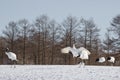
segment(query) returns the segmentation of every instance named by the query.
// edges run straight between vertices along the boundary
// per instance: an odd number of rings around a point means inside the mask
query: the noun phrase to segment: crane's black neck
[[[108,57],[107,60],[110,60],[111,58],[112,57]]]
[[[6,52],[9,52],[9,48],[6,48]]]

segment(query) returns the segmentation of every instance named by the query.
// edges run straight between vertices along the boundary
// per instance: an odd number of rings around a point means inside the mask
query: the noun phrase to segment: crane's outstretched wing
[[[70,47],[68,47],[61,49],[61,52],[64,53],[70,53],[70,51],[73,55],[73,57],[77,57],[79,55],[79,51],[76,49],[74,49]]]
[[[66,47],[62,49],[61,50],[62,53],[70,53],[70,51],[73,55],[73,57],[78,57],[79,55],[81,59],[88,59],[89,57],[87,56],[91,54],[88,50],[83,47],[81,47],[78,49],[77,50],[74,44],[73,47],[74,48],[68,47]]]

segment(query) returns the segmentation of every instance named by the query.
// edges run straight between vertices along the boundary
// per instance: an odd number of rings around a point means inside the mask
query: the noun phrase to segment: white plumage
[[[16,62],[17,60],[18,62],[16,54],[12,52],[9,52],[9,48],[6,48],[6,52],[5,53],[8,57],[13,63],[14,65]],[[15,65],[14,66],[15,68]]]
[[[107,59],[108,62],[114,63],[115,61],[115,57],[111,56],[110,55]]]
[[[83,59],[89,59],[89,56],[87,56],[91,54],[88,50],[83,47],[81,47],[78,49],[80,52],[80,58]]]
[[[106,61],[105,58],[106,57],[99,57],[101,58],[97,58],[96,61],[97,62],[102,63]]]
[[[70,53],[70,51],[73,55],[73,57],[80,57],[78,58],[82,59],[82,64],[83,62],[83,60],[89,59],[89,55],[91,54],[86,48],[82,47],[81,47],[77,49],[75,46],[75,44],[73,44],[73,48],[71,47],[66,47],[62,49],[61,50],[62,53]]]
[[[76,49],[69,47],[67,47],[60,50],[62,51],[60,52],[65,53],[70,53],[70,51],[73,55],[73,57],[75,57],[79,56],[79,51]]]
[[[5,53],[8,57],[10,59],[13,61],[13,60],[17,61],[17,58],[15,53],[11,52],[5,52]]]

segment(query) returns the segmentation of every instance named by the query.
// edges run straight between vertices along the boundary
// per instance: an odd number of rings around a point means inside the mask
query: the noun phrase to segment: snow
[[[119,80],[120,78],[120,67],[108,66],[89,66],[81,67],[80,69],[79,65],[17,65],[16,68],[11,68],[11,66],[9,65],[0,65],[0,80]]]

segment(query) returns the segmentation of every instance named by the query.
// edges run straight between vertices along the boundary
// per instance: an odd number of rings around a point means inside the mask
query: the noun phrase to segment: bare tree
[[[14,21],[10,22],[9,22],[8,26],[6,26],[4,31],[3,32],[5,38],[4,39],[8,42],[6,43],[10,44],[10,47],[13,52],[14,48],[15,41],[18,37],[18,33],[19,33],[17,24],[15,23],[17,22],[12,22]]]
[[[50,64],[53,64],[53,59],[56,52],[56,49],[55,44],[58,44],[56,43],[60,41],[60,37],[61,33],[60,35],[61,26],[54,21],[56,20],[52,20],[51,22],[50,20],[49,27],[49,33],[51,40],[50,38],[51,46],[51,52],[52,50],[51,55],[51,60]]]
[[[98,29],[93,20],[93,19],[88,20],[82,19],[81,18],[82,27],[83,25],[81,32],[83,33],[84,43],[84,47],[88,48],[91,52],[93,48],[92,47],[95,40],[99,39],[98,35],[99,37],[99,33],[100,29]]]
[[[2,36],[1,38],[0,36],[0,64],[3,64],[4,62],[4,53],[3,49],[5,46],[5,41]]]
[[[114,17],[111,23],[111,27],[112,25],[111,29],[114,33],[114,35],[117,35],[113,38],[117,41],[115,41],[116,47],[116,51],[120,53],[120,45],[119,47],[120,43],[120,15],[116,15],[118,16]]]
[[[41,63],[44,64],[45,64],[45,57],[46,49],[46,45],[48,33],[48,28],[49,18],[45,15],[41,15],[40,17],[36,19],[36,23],[35,23],[37,28],[38,36],[38,62],[39,64],[41,59]],[[40,52],[40,48],[41,50],[41,55]],[[41,44],[41,48],[40,46]],[[41,57],[40,58],[40,56],[41,56]]]
[[[41,22],[42,26],[42,64],[45,64],[46,62],[46,46],[48,34],[48,24],[49,18],[46,16],[44,15],[40,18],[42,18],[42,24]]]
[[[20,35],[23,39],[23,64],[27,63],[26,62],[26,39],[27,39],[30,28],[30,26],[29,22],[25,19],[21,20],[19,20],[18,24],[20,31],[19,37]]]
[[[113,47],[114,49],[114,39],[112,39],[110,35],[110,31],[111,30],[107,29],[107,33],[105,35],[105,40],[103,40],[103,48],[104,52],[109,54],[114,52]]]
[[[38,17],[35,22],[36,32],[38,35],[38,36],[37,40],[38,38],[37,43],[37,54],[35,56],[36,60],[38,63],[39,65],[40,63],[40,52],[41,46],[40,48],[41,44],[41,33],[42,29],[41,31],[42,25],[42,23],[41,25],[42,21],[41,17]],[[43,60],[43,59],[42,58],[42,60]]]
[[[118,37],[119,39],[120,37],[120,15],[118,15],[114,18],[113,19],[111,23],[111,24],[112,28],[111,26],[112,29]]]

